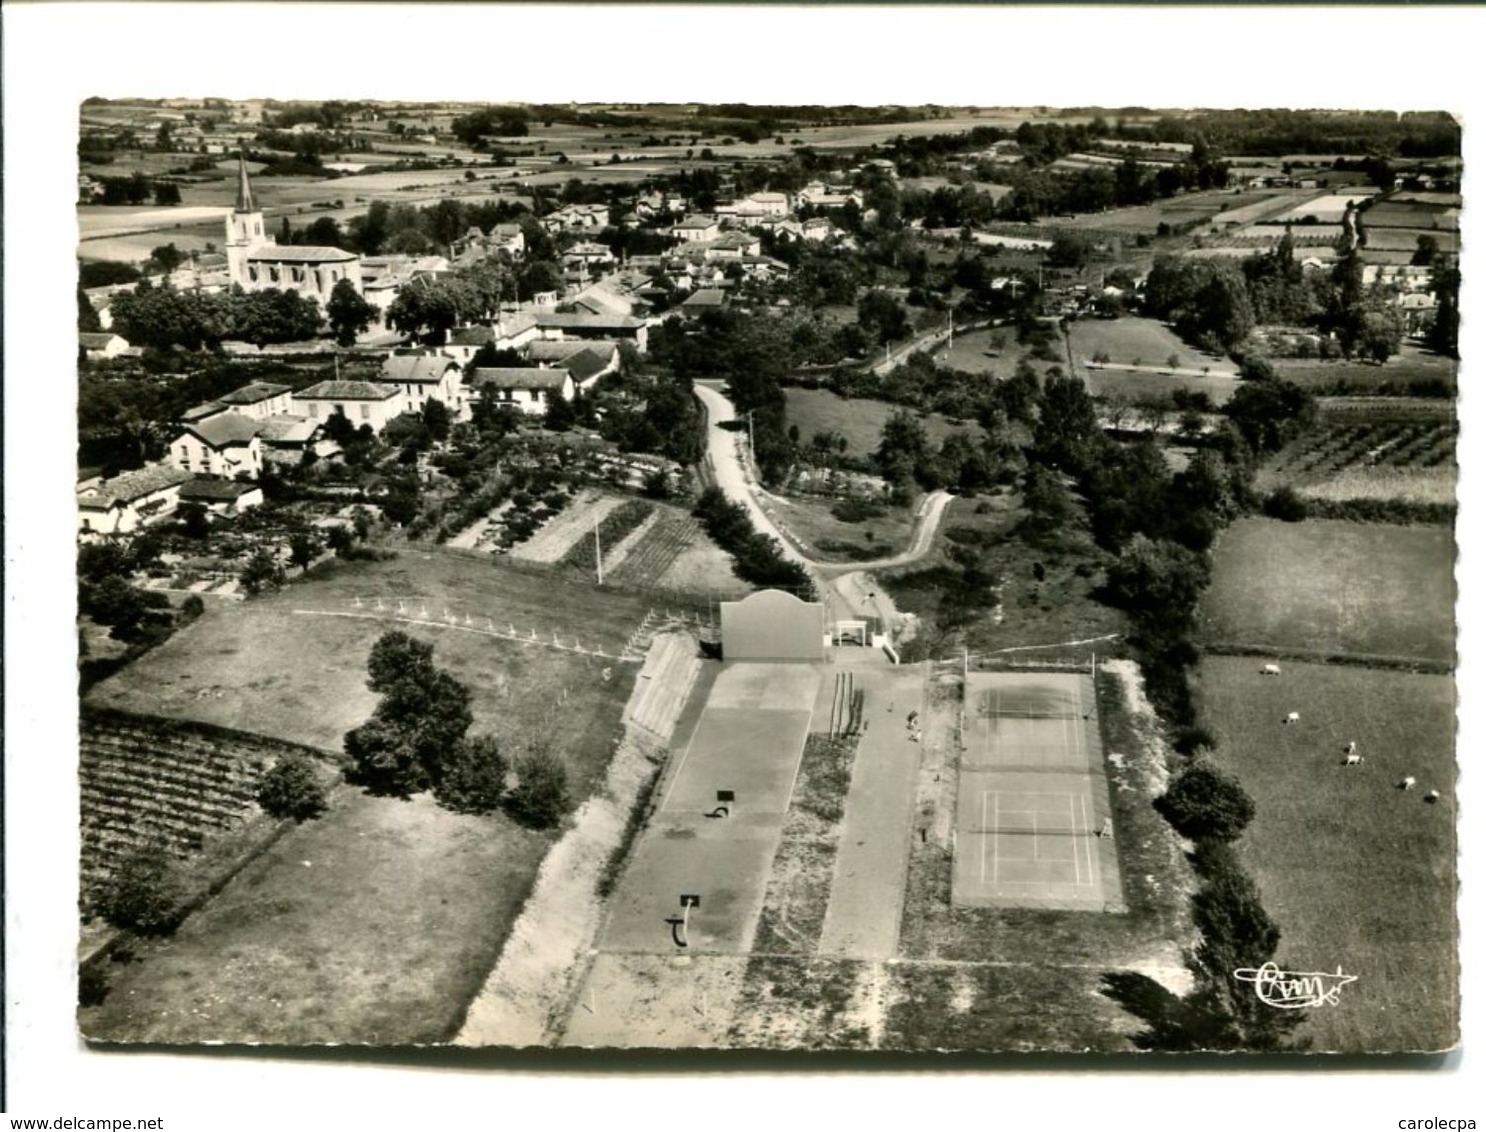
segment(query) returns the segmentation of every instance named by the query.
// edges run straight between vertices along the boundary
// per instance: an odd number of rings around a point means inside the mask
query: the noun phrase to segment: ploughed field
[[[1203,718],[1217,738],[1216,763],[1239,780],[1256,803],[1256,817],[1237,843],[1240,856],[1262,890],[1264,907],[1283,932],[1275,962],[1290,972],[1344,971],[1358,980],[1342,989],[1336,1004],[1311,1009],[1298,1037],[1310,1038],[1317,1050],[1437,1050],[1454,1042],[1458,1026],[1455,898],[1454,691],[1450,676],[1285,661],[1279,676],[1263,675],[1257,657],[1208,657],[1203,661],[1198,685]],[[1344,747],[1355,740],[1362,764],[1344,766]],[[1407,792],[1398,785],[1406,775],[1418,780]],[[1290,710],[1300,713],[1298,723],[1281,723]],[[1429,790],[1439,791],[1438,801],[1425,800]]]
[[[1410,527],[1315,520],[1295,524],[1245,517],[1224,531],[1215,547],[1213,577],[1201,608],[1202,636],[1209,645],[1316,656],[1345,655],[1444,665],[1454,664],[1455,546],[1448,527]]]
[[[1287,484],[1304,497],[1331,500],[1359,499],[1392,500],[1414,503],[1454,504],[1458,468],[1456,458],[1458,427],[1450,402],[1412,401],[1380,406],[1358,399],[1338,399],[1334,408],[1324,407],[1316,425],[1268,460],[1256,479],[1256,487],[1264,493]]]

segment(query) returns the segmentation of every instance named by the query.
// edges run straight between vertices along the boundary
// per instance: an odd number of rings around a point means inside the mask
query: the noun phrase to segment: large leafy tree
[[[1197,762],[1187,768],[1155,803],[1157,809],[1180,834],[1191,839],[1210,838],[1226,841],[1234,840],[1252,820],[1255,812],[1254,803],[1239,783],[1207,762]]]
[[[349,346],[354,344],[356,337],[367,330],[376,317],[376,308],[361,296],[349,279],[341,279],[336,284],[327,302],[326,313],[332,331],[339,346]]]

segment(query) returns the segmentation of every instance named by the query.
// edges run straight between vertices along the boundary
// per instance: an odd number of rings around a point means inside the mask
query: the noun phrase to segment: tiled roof
[[[121,475],[78,498],[79,505],[92,509],[106,509],[117,503],[128,503],[160,490],[182,483],[191,478],[190,473],[165,464],[156,464]]]
[[[249,443],[259,431],[260,422],[235,412],[225,412],[188,425],[187,429],[215,448],[220,448],[227,445]]]
[[[260,403],[291,391],[291,386],[267,382],[253,382],[229,393],[219,399],[221,403],[231,405],[251,405]]]
[[[377,401],[390,399],[398,395],[398,390],[390,385],[369,382],[345,380],[331,380],[322,382],[294,394],[294,400],[360,400]]]
[[[243,495],[253,491],[260,490],[256,484],[245,483],[213,477],[199,477],[183,484],[180,489],[179,498],[186,501],[211,502],[233,502]]]
[[[565,314],[553,312],[540,315],[537,320],[539,326],[556,329],[636,329],[646,325],[645,320],[633,317],[617,315],[583,314]]]
[[[714,288],[705,288],[697,291],[686,299],[681,305],[684,308],[721,307],[725,302],[725,296],[722,290]]]
[[[393,354],[384,361],[380,375],[383,380],[396,383],[438,383],[449,368],[459,369],[458,363],[446,356]]]
[[[449,333],[449,341],[450,345],[467,346],[478,346],[493,342],[495,338],[494,328],[487,326],[471,326],[458,328]]]
[[[358,257],[353,253],[330,247],[286,246],[270,246],[249,252],[248,261],[308,263],[344,262],[355,261]]]
[[[263,421],[259,430],[260,437],[267,443],[285,445],[302,444],[308,442],[320,426],[319,422],[312,418],[288,415],[277,415]]]
[[[685,229],[701,229],[716,226],[717,222],[716,217],[699,215],[688,217],[675,227]]]
[[[561,362],[578,353],[594,348],[595,343],[587,341],[573,341],[537,340],[526,346],[526,356],[533,361],[544,362]]]
[[[488,386],[505,389],[561,389],[569,375],[566,370],[558,368],[527,368],[500,367],[496,368],[478,368],[473,371],[472,384],[478,388]]]
[[[181,420],[188,423],[209,416],[226,411],[225,405],[219,401],[209,401],[190,408],[182,414]]]
[[[105,349],[116,339],[122,341],[121,337],[111,332],[80,332],[79,337],[80,344],[86,349]]]
[[[580,383],[588,380],[607,368],[613,359],[612,349],[604,353],[589,347],[571,356],[562,363],[562,368],[572,375],[574,381]]]

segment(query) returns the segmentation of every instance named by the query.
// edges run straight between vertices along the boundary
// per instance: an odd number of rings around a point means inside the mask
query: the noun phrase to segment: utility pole
[[[596,557],[597,584],[602,586],[603,582],[601,540],[597,521],[595,520],[593,531],[595,541]]]
[[[754,410],[750,409],[747,414],[747,418],[749,434],[749,454],[750,460],[756,468],[756,456],[754,442],[754,431],[753,420]]]

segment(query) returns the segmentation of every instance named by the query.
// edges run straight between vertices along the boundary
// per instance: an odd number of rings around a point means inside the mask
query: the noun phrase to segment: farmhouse
[[[566,370],[572,377],[577,388],[586,393],[602,376],[618,371],[620,358],[617,344],[605,341],[590,342],[576,341],[537,341],[528,346],[527,357],[540,365],[550,365]]]
[[[303,460],[305,453],[311,450],[320,431],[320,423],[307,417],[287,414],[270,418],[260,424],[258,434],[263,446],[263,458],[266,463],[296,464]]]
[[[609,226],[609,210],[607,206],[594,204],[569,204],[545,216],[540,220],[544,228],[550,232],[573,231],[596,231]]]
[[[692,215],[669,229],[672,237],[685,242],[712,241],[719,235],[719,225],[716,217],[707,215]]]
[[[697,317],[709,310],[719,310],[727,305],[727,293],[717,288],[705,288],[692,293],[678,308],[685,317]]]
[[[79,531],[94,534],[127,533],[173,513],[177,506],[180,485],[191,478],[190,473],[162,462],[125,474],[78,494]]]
[[[542,312],[537,317],[537,326],[543,338],[562,340],[577,339],[609,339],[632,342],[640,353],[645,353],[648,342],[647,321],[632,316],[546,312]]]
[[[297,414],[323,423],[338,412],[357,427],[368,425],[374,433],[380,433],[393,418],[401,414],[406,408],[406,398],[397,387],[379,383],[330,379],[309,387],[293,395]]]
[[[170,446],[171,458],[179,469],[229,478],[241,476],[256,480],[262,469],[262,445],[258,437],[260,422],[239,412],[220,413],[185,425],[184,430]]]
[[[525,414],[534,415],[545,413],[554,396],[570,401],[574,394],[575,385],[572,377],[565,368],[478,368],[473,371],[471,383],[482,400],[515,409]]]

